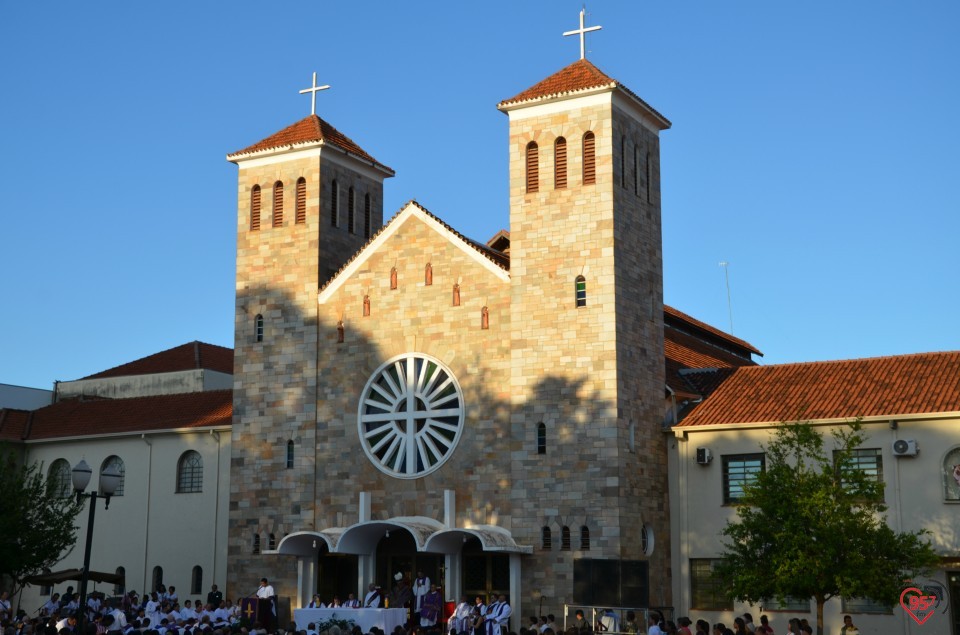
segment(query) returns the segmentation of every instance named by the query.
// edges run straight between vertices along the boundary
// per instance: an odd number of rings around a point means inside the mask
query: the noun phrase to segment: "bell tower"
[[[515,482],[525,482],[523,497],[514,504],[531,508],[522,516],[541,519],[542,526],[527,528],[529,541],[539,543],[544,535],[563,536],[560,555],[548,551],[535,569],[548,572],[545,578],[572,579],[575,603],[592,601],[575,595],[598,580],[611,580],[616,588],[603,589],[604,602],[625,605],[670,605],[666,447],[661,426],[664,391],[663,314],[659,136],[671,123],[626,87],[582,58],[497,106],[509,116],[509,155],[512,358],[512,426],[522,447],[534,447],[545,436],[546,455],[514,462]],[[657,535],[658,550],[645,553],[644,529]],[[627,578],[640,580],[646,591],[628,588]],[[587,32],[581,16],[580,38]],[[549,471],[535,464],[549,462]]]
[[[258,572],[267,563],[279,565],[280,559],[252,559],[257,552],[269,550],[285,533],[313,524],[315,471],[318,329],[332,326],[318,324],[317,290],[383,225],[383,181],[395,173],[313,112],[307,117],[226,158],[239,167],[238,182],[234,390],[228,578],[240,588],[254,588],[260,575],[267,575],[282,595],[296,595],[296,580],[288,571]],[[319,89],[313,76],[312,99]]]

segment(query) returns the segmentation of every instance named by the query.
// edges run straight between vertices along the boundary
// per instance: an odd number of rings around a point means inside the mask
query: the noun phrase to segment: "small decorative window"
[[[537,455],[546,455],[546,428],[545,423],[541,422],[537,424]]]
[[[424,282],[425,286],[429,286],[433,284],[433,271],[431,263],[427,263],[425,267]]]
[[[191,594],[198,594],[202,592],[203,585],[202,584],[202,569],[198,564],[192,568],[191,583]]]
[[[283,220],[283,184],[281,181],[277,181],[274,185],[273,190],[273,214],[272,223],[273,227],[281,227]]]
[[[152,588],[157,591],[163,584],[163,570],[161,566],[156,566],[153,568],[152,579]]]
[[[541,530],[541,537],[542,547],[544,550],[548,550],[552,549],[552,535],[550,527],[544,526]]]
[[[554,158],[555,170],[555,181],[554,185],[555,189],[563,189],[567,187],[567,145],[565,137],[557,137],[555,144],[555,154]]]
[[[261,200],[261,189],[259,185],[254,185],[251,194],[251,206],[250,227],[251,231],[256,231],[260,230]]]
[[[253,536],[252,547],[252,554],[261,554],[261,536],[256,532]]]
[[[944,499],[950,501],[960,501],[960,447],[956,447],[948,452],[944,458],[943,467]]]
[[[587,303],[586,286],[585,276],[580,275],[575,280],[575,299],[577,308],[585,307]]]
[[[745,487],[755,482],[759,474],[765,469],[765,455],[761,453],[726,455],[722,457],[723,468],[722,472],[723,492],[723,504],[737,504],[743,497]]]
[[[395,291],[398,287],[398,273],[396,267],[392,267],[390,274],[390,289]]]
[[[367,240],[370,238],[372,230],[371,225],[372,220],[371,205],[371,201],[369,193],[364,196],[364,236]]]
[[[178,462],[177,471],[177,493],[197,493],[202,492],[203,470],[202,457],[197,451],[189,450],[182,454]]]
[[[561,530],[561,550],[567,550],[567,551],[571,549],[571,539],[570,530],[568,526],[563,526]]]
[[[301,224],[305,223],[306,217],[306,180],[301,176],[296,183],[295,224]]]
[[[293,440],[288,440],[286,447],[286,468],[291,470],[294,466],[294,444]]]
[[[453,286],[452,302],[452,306],[456,307],[461,305],[461,300],[460,287],[459,283],[455,283]]]
[[[539,188],[539,175],[538,152],[538,146],[536,142],[531,141],[526,147],[526,193],[533,193],[538,192]]]
[[[363,316],[366,317],[370,316],[371,310],[371,303],[369,295],[365,295],[363,301]]]
[[[337,180],[335,178],[331,184],[330,212],[331,226],[335,227],[339,227],[339,188]]]
[[[262,342],[264,334],[264,319],[261,313],[255,316],[255,342]]]
[[[337,327],[337,343],[341,343],[341,344],[345,342],[345,326],[343,320],[339,320]]]
[[[105,459],[101,467],[101,473],[110,466],[116,469],[120,476],[118,483],[113,496],[122,496],[124,491],[125,473],[125,468],[123,460],[114,454]]]
[[[580,527],[580,550],[590,550],[590,535],[589,528],[585,525]]]
[[[348,188],[348,232],[351,234],[355,234],[355,192],[353,187]]]
[[[57,459],[51,465],[48,472],[48,480],[52,483],[51,487],[53,488],[56,495],[62,498],[69,497],[72,492],[72,478],[71,467],[66,459]]]
[[[276,540],[275,535],[274,533],[270,533],[268,537],[268,549],[272,551],[276,549]]]
[[[481,310],[481,329],[485,330],[489,329],[489,312],[488,307],[484,306]]]
[[[644,554],[648,556],[653,554],[655,543],[655,536],[652,527],[644,524],[641,528],[641,549]]]
[[[583,135],[583,185],[591,185],[596,183],[596,168],[595,145],[595,134],[589,131]]]

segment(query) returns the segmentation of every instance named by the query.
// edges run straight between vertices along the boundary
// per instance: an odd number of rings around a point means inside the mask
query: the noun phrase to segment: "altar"
[[[332,619],[351,620],[367,634],[373,626],[379,627],[385,634],[390,635],[397,626],[403,626],[407,620],[407,608],[389,608],[385,609],[377,608],[340,608],[303,608],[294,610],[294,620],[298,630],[306,630],[309,623],[319,624],[321,622]]]

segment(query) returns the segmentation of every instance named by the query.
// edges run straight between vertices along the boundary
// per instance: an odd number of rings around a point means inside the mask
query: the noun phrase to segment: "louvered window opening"
[[[256,231],[260,230],[261,197],[261,192],[260,187],[257,185],[253,187],[251,195],[251,216],[250,227],[251,231]]]
[[[555,147],[555,189],[563,189],[567,187],[567,146],[565,138],[560,137],[556,140]]]
[[[355,193],[352,187],[348,191],[348,232],[351,234],[357,233],[355,231]]]
[[[595,135],[591,132],[587,132],[583,138],[583,182],[585,185],[596,184],[596,179],[595,139]]]
[[[281,227],[283,220],[283,183],[279,181],[274,184],[273,201],[273,227]]]
[[[538,146],[535,142],[531,142],[527,145],[526,152],[526,189],[527,193],[533,193],[538,192],[539,188]]]
[[[336,180],[334,180],[331,185],[331,224],[333,227],[337,227],[339,223],[338,222],[339,203],[338,196],[338,184]]]
[[[369,239],[371,235],[371,222],[372,218],[371,213],[371,204],[370,195],[366,193],[364,200],[364,238]]]
[[[295,223],[300,224],[305,223],[306,217],[306,180],[302,177],[297,181],[296,192]]]

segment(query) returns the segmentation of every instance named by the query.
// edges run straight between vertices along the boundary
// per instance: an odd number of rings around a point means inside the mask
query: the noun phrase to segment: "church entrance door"
[[[398,573],[402,573],[411,585],[416,576],[418,571],[422,571],[435,584],[442,586],[442,571],[444,560],[442,555],[418,552],[413,538],[406,530],[398,529],[389,531],[390,535],[382,538],[377,545],[376,558],[376,579],[388,595],[395,583],[394,576]]]
[[[488,603],[493,596],[501,594],[509,595],[510,567],[508,554],[485,553],[480,542],[477,538],[471,538],[463,545],[462,554],[462,575],[461,588],[471,602],[478,596],[482,596]]]
[[[357,555],[325,553],[319,556],[317,571],[317,592],[324,603],[330,603],[336,595],[342,601],[347,601],[349,593],[357,594],[358,584],[358,560]],[[359,599],[363,599],[362,595]]]

